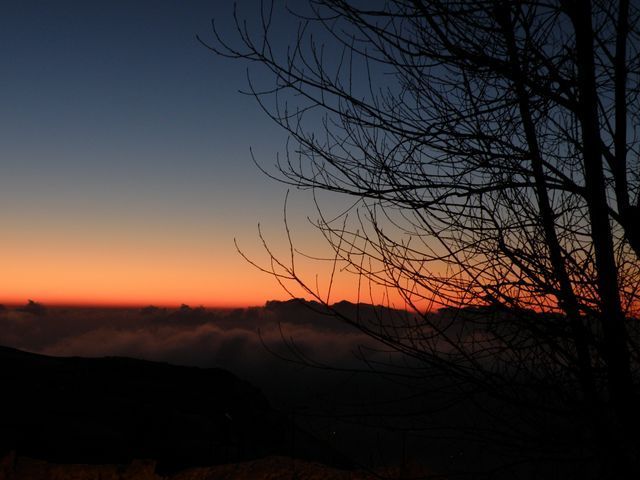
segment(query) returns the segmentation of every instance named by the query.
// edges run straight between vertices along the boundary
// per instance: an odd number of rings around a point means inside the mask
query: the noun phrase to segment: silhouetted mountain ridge
[[[357,325],[366,326],[389,324],[405,325],[408,318],[415,316],[409,311],[388,306],[370,304],[361,302],[355,303],[345,300],[340,301],[330,305],[326,305],[315,301],[295,298],[284,301],[273,300],[267,301],[263,309],[267,318],[271,317],[279,322],[297,325],[309,325],[318,330],[328,330],[340,332],[353,332]]]
[[[291,453],[289,438],[296,436],[296,456],[330,462],[335,455],[314,439],[290,424],[284,417],[274,412],[259,390],[224,369],[187,367],[122,357],[89,358],[75,357],[51,357],[0,346],[0,383],[3,387],[3,406],[0,416],[0,451],[14,450],[19,454],[61,463],[127,463],[137,458],[156,459],[160,470],[171,471],[187,467],[235,462],[271,455]]]

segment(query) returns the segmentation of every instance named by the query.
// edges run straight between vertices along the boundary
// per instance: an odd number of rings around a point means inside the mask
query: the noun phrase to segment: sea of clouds
[[[436,459],[443,441],[427,443],[421,437],[412,439],[399,429],[405,421],[410,428],[414,419],[406,413],[423,406],[424,399],[416,396],[415,384],[404,388],[402,380],[381,374],[380,365],[398,364],[405,368],[408,360],[339,317],[352,319],[365,328],[385,328],[398,334],[397,325],[411,325],[411,316],[405,312],[362,304],[338,303],[330,310],[312,302],[293,300],[284,302],[272,301],[261,307],[234,309],[209,309],[184,305],[178,308],[82,308],[46,307],[35,303],[20,307],[0,307],[0,345],[46,355],[95,357],[123,356],[205,368],[224,368],[261,389],[274,408],[288,415],[309,431],[365,463],[378,464],[396,461],[414,447],[416,457],[424,454],[425,444]],[[393,414],[397,405],[399,415]]]
[[[334,382],[344,382],[345,375],[353,376],[352,370],[367,369],[362,357],[369,359],[381,358],[388,354],[365,334],[331,315],[317,304],[292,300],[285,302],[268,302],[265,306],[230,310],[194,308],[185,305],[172,309],[152,307],[138,308],[84,308],[44,307],[36,304],[0,310],[0,345],[46,355],[95,357],[124,356],[191,366],[226,369],[249,381],[265,391],[269,397],[278,401],[301,402],[306,397],[323,395],[323,390],[335,388]],[[373,307],[344,304],[338,305],[338,310],[355,318],[376,319]],[[347,371],[340,376],[318,366]]]

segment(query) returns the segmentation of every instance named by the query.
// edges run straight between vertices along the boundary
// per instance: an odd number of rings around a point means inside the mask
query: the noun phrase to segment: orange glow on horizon
[[[150,305],[172,308],[184,304],[209,308],[240,308],[263,305],[270,300],[287,300],[294,297],[312,300],[317,299],[292,281],[286,282],[287,292],[272,275],[260,271],[245,260],[233,248],[233,240],[219,233],[199,236],[182,236],[182,232],[169,229],[165,232],[132,232],[112,226],[75,233],[68,225],[63,229],[52,228],[43,233],[15,230],[8,232],[0,259],[3,269],[0,279],[0,304],[23,306],[31,299],[46,306],[64,306],[139,307]],[[402,309],[407,307],[398,294],[374,287],[371,292],[366,282],[359,283],[358,276],[337,269],[330,289],[329,282],[332,277],[332,262],[298,258],[296,262],[296,272],[313,290],[318,289],[320,299],[331,304],[344,300],[356,303],[383,304]],[[245,254],[259,265],[268,266],[270,260],[260,245],[248,241],[242,247]],[[316,238],[302,236],[300,243],[315,257],[330,258],[323,243]],[[282,259],[287,259],[290,253],[287,245],[277,231],[268,240],[273,253]]]
[[[261,302],[229,302],[195,301],[191,302],[187,301],[170,299],[161,300],[147,299],[143,298],[139,299],[132,298],[127,300],[117,299],[112,300],[96,298],[97,299],[87,298],[78,299],[73,297],[21,297],[17,298],[9,297],[3,297],[7,300],[0,300],[0,304],[11,308],[25,306],[30,299],[46,307],[59,308],[93,308],[118,309],[141,308],[148,306],[153,306],[161,308],[177,308],[184,304],[193,308],[198,307],[203,307],[211,309],[230,309],[256,307],[262,306],[267,301]],[[277,300],[286,300],[284,299],[274,299]]]
[[[11,272],[12,283],[0,284],[0,303],[9,306],[21,306],[32,300],[46,306],[61,307],[137,308],[151,305],[167,308],[174,308],[184,304],[194,307],[203,306],[207,308],[243,308],[263,305],[270,300],[286,301],[292,297],[319,300],[292,282],[288,282],[286,291],[273,277],[250,266],[246,266],[231,277],[225,272],[219,277],[206,270],[194,270],[187,272],[168,271],[151,275],[144,270],[131,269],[126,276],[118,271],[109,272],[104,269],[98,274],[89,272],[79,275],[77,271],[55,275],[42,268],[36,276],[31,272]],[[380,293],[376,298],[370,298],[369,291],[357,293],[357,277],[347,274],[335,277],[329,298],[322,294],[319,299],[332,304],[344,300],[356,303],[387,304],[389,292]],[[315,276],[327,279],[319,273],[308,271],[301,277],[313,280]],[[398,295],[391,303],[395,308],[405,308]],[[324,286],[320,280],[320,292],[327,292],[327,280]],[[60,272],[54,268],[52,272]]]
[[[268,300],[286,300],[295,297],[313,300],[313,296],[291,282],[287,284],[288,292],[271,276],[242,261],[216,267],[214,263],[188,261],[181,263],[168,261],[162,265],[142,259],[109,259],[80,262],[65,256],[49,257],[43,256],[32,263],[4,262],[3,277],[0,281],[0,304],[15,306],[25,305],[29,299],[47,306],[86,307],[140,307],[151,305],[170,308],[186,304],[193,307],[202,306],[209,308],[243,308],[253,306],[263,306]],[[353,302],[380,303],[369,298],[368,292],[358,296],[356,276],[346,274],[335,278],[330,297],[321,299],[334,303],[344,300]],[[300,269],[302,278],[313,283],[317,275],[320,290],[325,296],[328,289],[328,275],[312,264]]]
[[[224,295],[207,294],[200,289],[195,288],[190,292],[186,291],[182,294],[169,293],[155,294],[139,289],[127,292],[124,289],[111,295],[100,295],[87,289],[73,288],[75,285],[66,285],[64,289],[33,288],[15,289],[13,292],[3,288],[0,304],[12,307],[25,306],[29,300],[51,307],[67,307],[134,308],[138,308],[151,305],[164,308],[176,308],[183,304],[193,307],[218,308],[222,309],[264,306],[267,301],[275,300],[286,301],[292,298],[303,298],[307,300],[319,300],[296,286],[288,286],[290,293],[286,291],[272,278],[263,273],[263,280],[258,283],[259,274],[251,279],[251,284],[256,290],[251,291],[242,288],[242,283],[231,284]],[[358,295],[347,288],[339,289],[333,286],[331,298],[321,297],[320,301],[328,300],[329,305],[345,300],[356,303],[386,304],[386,295],[375,299]],[[393,304],[396,308],[403,308],[398,299]]]

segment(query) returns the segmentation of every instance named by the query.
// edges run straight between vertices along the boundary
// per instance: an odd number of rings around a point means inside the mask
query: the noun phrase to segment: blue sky
[[[189,301],[207,303],[244,303],[239,297],[233,299],[224,277],[233,269],[233,278],[245,276],[263,286],[245,302],[254,303],[282,295],[277,286],[247,265],[235,252],[233,237],[257,252],[256,227],[258,220],[275,232],[281,231],[282,204],[286,188],[260,174],[250,159],[250,146],[265,165],[273,164],[276,152],[283,149],[286,135],[259,111],[254,100],[237,92],[246,86],[246,65],[218,57],[197,42],[196,35],[210,39],[212,17],[224,32],[229,32],[233,3],[224,1],[51,1],[4,2],[0,16],[0,58],[2,65],[0,96],[0,218],[5,234],[0,255],[6,273],[0,287],[10,303],[28,296],[57,301],[106,301],[119,295],[128,301]],[[129,278],[144,284],[144,270],[151,274],[149,292],[122,294]],[[244,1],[238,8],[251,16],[260,2]],[[288,24],[283,24],[282,35],[286,37]],[[202,285],[212,274],[211,285]],[[198,289],[183,287],[193,283]]]

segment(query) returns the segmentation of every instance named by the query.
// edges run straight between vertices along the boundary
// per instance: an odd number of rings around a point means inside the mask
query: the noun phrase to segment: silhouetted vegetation
[[[474,445],[488,460],[478,468],[486,473],[547,478],[555,471],[566,478],[619,478],[631,471],[639,472],[639,349],[637,331],[640,275],[640,166],[636,128],[640,112],[640,13],[634,1],[560,0],[547,3],[503,0],[475,1],[380,1],[314,0],[294,7],[299,26],[289,48],[282,47],[279,4],[263,3],[257,23],[235,16],[237,37],[221,36],[214,25],[214,39],[202,42],[218,54],[246,62],[254,68],[249,88],[263,110],[290,135],[290,146],[274,170],[261,166],[269,175],[297,188],[325,191],[351,198],[355,205],[336,217],[318,208],[317,228],[331,246],[336,268],[353,273],[361,283],[394,290],[415,313],[400,324],[382,314],[374,324],[332,308],[334,315],[387,346],[391,360],[366,364],[366,368],[412,388],[421,408],[418,423],[397,425],[408,430],[428,430]],[[294,282],[321,304],[327,296],[296,270],[296,247],[287,258],[272,257],[265,269],[283,283]],[[452,426],[437,424],[442,409],[458,410],[460,422]],[[424,306],[448,306],[448,322]],[[478,305],[476,313],[460,308]]]

